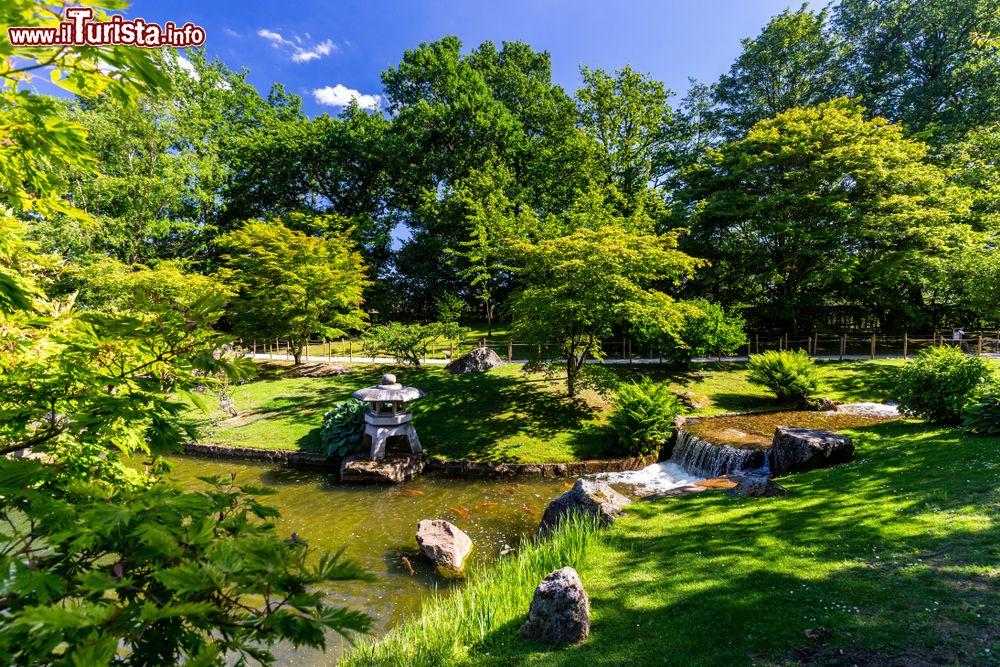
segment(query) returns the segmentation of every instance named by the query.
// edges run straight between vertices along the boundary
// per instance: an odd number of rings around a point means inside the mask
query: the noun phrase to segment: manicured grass
[[[289,364],[268,364],[255,381],[232,388],[238,414],[235,418],[221,413],[195,417],[203,424],[203,440],[214,444],[317,451],[323,413],[361,387],[376,383],[384,372],[394,372],[402,382],[424,389],[428,396],[411,404],[415,422],[423,445],[430,455],[441,458],[518,462],[560,462],[620,455],[606,426],[610,405],[598,395],[587,391],[573,401],[565,396],[564,379],[522,374],[518,364],[505,366],[486,374],[455,376],[438,366],[425,367],[349,365],[349,374],[324,378],[294,377],[288,374]],[[704,364],[684,373],[653,366],[635,365],[608,366],[627,380],[646,373],[673,386],[707,396],[711,403],[699,413],[769,409],[783,406],[763,390],[748,384],[742,364]],[[885,400],[895,362],[822,362],[823,394],[838,400]]]
[[[592,636],[580,646],[555,649],[521,640],[516,633],[528,604],[512,619],[507,612],[492,620],[488,631],[451,627],[462,639],[452,647],[438,642],[419,655],[398,649],[384,660],[370,660],[362,664],[403,664],[396,656],[406,655],[406,664],[545,665],[818,665],[1000,665],[1000,439],[963,437],[958,430],[936,429],[917,422],[897,422],[856,430],[857,458],[847,465],[782,478],[791,496],[772,499],[738,499],[715,492],[633,505],[626,517],[595,537],[578,569],[591,598]],[[426,620],[418,617],[395,632],[394,637],[411,636]],[[489,618],[490,601],[480,601],[479,618]],[[463,644],[478,635],[483,638],[470,648]],[[526,582],[524,595],[537,582]]]
[[[219,413],[212,415],[214,423],[202,417],[204,441],[224,445],[317,451],[323,413],[359,388],[377,383],[383,373],[394,372],[400,382],[423,389],[428,396],[410,404],[422,444],[431,456],[449,459],[466,459],[515,462],[561,462],[615,455],[611,439],[603,425],[606,417],[601,409],[550,390],[550,383],[540,378],[525,378],[519,372],[519,366],[506,366],[483,375],[453,375],[440,367],[423,367],[354,365],[347,374],[323,378],[289,377],[286,366],[267,366],[259,379],[232,389],[239,415],[233,419]]]

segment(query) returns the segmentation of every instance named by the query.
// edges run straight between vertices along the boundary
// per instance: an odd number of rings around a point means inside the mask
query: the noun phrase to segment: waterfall
[[[678,430],[670,461],[682,467],[691,473],[707,477],[716,477],[742,470],[757,468],[765,465],[765,452],[762,448],[736,447],[711,443],[683,430]]]

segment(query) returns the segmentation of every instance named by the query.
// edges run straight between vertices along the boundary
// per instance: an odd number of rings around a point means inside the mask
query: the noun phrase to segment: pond
[[[274,488],[277,494],[261,499],[281,512],[278,528],[281,534],[297,533],[317,550],[335,551],[345,546],[345,554],[378,578],[374,583],[343,582],[331,589],[331,600],[367,612],[373,617],[375,634],[382,634],[405,617],[419,611],[421,600],[435,590],[456,584],[440,577],[429,563],[419,557],[414,536],[419,519],[447,519],[469,534],[475,546],[467,564],[473,565],[495,558],[505,545],[515,547],[534,532],[548,502],[565,491],[564,485],[573,480],[531,478],[462,480],[429,474],[401,486],[339,484],[335,475],[321,471],[287,468],[264,463],[177,456],[170,458],[175,467],[171,477],[190,490],[206,488],[199,476],[236,474],[236,482]],[[331,636],[326,655],[315,651],[282,649],[279,664],[310,665],[331,665],[341,650],[339,637]],[[401,558],[406,557],[414,569],[412,576]]]

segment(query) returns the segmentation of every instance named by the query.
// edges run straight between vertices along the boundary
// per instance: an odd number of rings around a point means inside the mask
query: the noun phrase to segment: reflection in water
[[[237,483],[271,487],[277,492],[260,500],[282,512],[277,524],[280,534],[296,533],[318,551],[335,551],[344,546],[344,554],[378,577],[374,583],[342,582],[330,589],[331,602],[367,611],[373,618],[377,635],[418,611],[421,600],[434,590],[457,585],[439,577],[430,563],[419,557],[415,540],[417,522],[422,519],[447,519],[469,534],[475,546],[468,562],[472,565],[496,558],[506,545],[516,545],[535,531],[540,514],[551,500],[563,492],[564,479],[466,480],[426,475],[402,486],[340,484],[332,474],[252,462],[214,460],[190,457],[172,457],[174,479],[190,490],[206,486],[196,477],[217,475],[226,478],[235,472]],[[282,649],[278,664],[311,665],[332,665],[341,650],[341,639],[331,635],[326,655],[315,651]]]
[[[893,407],[876,404],[843,405],[835,412],[790,411],[693,419],[684,426],[684,430],[700,438],[734,447],[767,448],[772,444],[775,429],[779,426],[799,427],[836,431],[873,425],[898,418],[899,414]],[[879,405],[883,410],[855,408],[869,405]]]

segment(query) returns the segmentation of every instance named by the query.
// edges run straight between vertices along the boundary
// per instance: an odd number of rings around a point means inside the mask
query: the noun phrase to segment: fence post
[[[876,356],[876,336],[877,335],[873,334],[871,340],[871,359],[875,360]]]
[[[841,334],[840,341],[840,360],[843,361],[846,351],[847,342],[846,344],[847,334]]]
[[[507,359],[508,363],[512,362],[512,340],[509,340],[508,343]]]
[[[349,360],[353,362],[353,339],[349,339],[348,341],[349,351]]]
[[[254,339],[253,356],[256,357],[257,353],[257,345],[256,338]]]
[[[979,335],[978,338],[978,353],[977,351],[978,356],[982,356],[983,352],[983,339],[982,335]]]
[[[450,341],[449,352],[449,359],[454,359],[454,341]]]
[[[904,332],[903,347],[903,359],[906,360],[908,355],[908,333]]]
[[[623,338],[622,343],[622,355],[621,357],[623,360],[626,359],[626,340],[627,339]]]
[[[760,351],[759,346],[759,334],[755,334],[755,354],[759,354]]]
[[[629,364],[632,364],[632,357],[631,340],[629,340],[628,343],[628,356]]]

